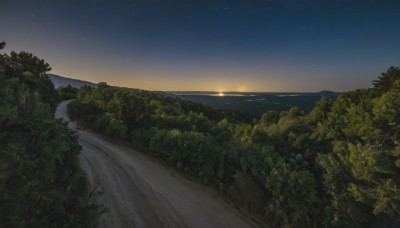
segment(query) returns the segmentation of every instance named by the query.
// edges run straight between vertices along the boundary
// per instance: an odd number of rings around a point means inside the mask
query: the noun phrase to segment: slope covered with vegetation
[[[58,94],[46,73],[50,68],[48,64],[30,53],[24,52],[9,54],[0,54],[0,227],[93,227],[99,210],[98,206],[89,203],[90,195],[87,188],[86,179],[78,164],[78,155],[81,150],[76,140],[78,136],[68,128],[66,123],[55,119],[53,115],[56,105],[59,100]],[[0,43],[0,49],[4,49],[5,43]]]
[[[307,116],[298,107],[283,112],[269,111],[263,114],[260,120],[251,121],[223,112],[214,110],[208,107],[150,92],[112,87],[104,83],[98,84],[95,88],[83,87],[77,93],[77,100],[70,103],[68,109],[70,117],[89,127],[109,136],[129,141],[143,150],[166,161],[177,169],[197,177],[205,183],[214,186],[237,203],[251,211],[265,215],[274,221],[275,226],[300,227],[367,227],[371,226],[388,227],[399,226],[400,206],[400,149],[399,145],[400,109],[400,68],[392,67],[373,82],[373,88],[343,93],[336,101],[324,100],[319,101]]]

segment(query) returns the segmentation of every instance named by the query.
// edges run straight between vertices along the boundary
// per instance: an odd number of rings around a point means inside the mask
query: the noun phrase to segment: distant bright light
[[[221,92],[217,95],[219,96],[223,96],[225,95]]]

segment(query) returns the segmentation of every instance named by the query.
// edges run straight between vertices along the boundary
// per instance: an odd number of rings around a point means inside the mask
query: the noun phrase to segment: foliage
[[[48,99],[48,95],[56,93],[52,84],[48,83],[45,73],[50,67],[33,55],[25,53],[20,56],[13,52],[10,57],[6,55],[0,55],[0,177],[0,225],[6,227],[93,227],[100,211],[97,205],[89,203],[90,196],[85,177],[78,164],[78,155],[81,147],[77,144],[77,135],[68,128],[66,123],[53,118],[52,107],[56,100]],[[28,71],[32,72],[28,80],[23,73]]]
[[[49,64],[35,56],[31,53],[22,51],[22,52],[17,53],[13,51],[9,55],[5,54],[2,55],[2,66],[4,70],[5,75],[12,78],[18,78],[20,83],[25,85],[30,91],[39,93],[42,100],[50,105],[53,110],[59,101],[59,97],[57,92],[54,88],[54,84],[53,83],[47,74],[47,72],[51,70]]]
[[[76,99],[78,89],[73,87],[69,84],[65,87],[59,87],[58,90],[59,95],[62,100],[67,100]]]
[[[400,111],[398,103],[399,99],[400,68],[390,67],[379,79],[374,81],[374,89],[358,90],[346,93],[339,97],[332,107],[327,124],[329,130],[327,136],[332,142],[333,148],[330,153],[319,156],[318,161],[325,171],[324,176],[325,187],[332,200],[332,204],[327,205],[327,215],[333,223],[339,226],[346,226],[361,227],[379,222],[381,226],[398,226],[400,213],[400,183],[400,168],[398,164],[399,156],[399,139],[398,135]]]
[[[189,103],[150,92],[111,87],[104,83],[99,83],[96,88],[82,87],[77,94],[78,100],[70,102],[68,106],[68,113],[72,119],[79,120],[81,124],[99,131],[111,137],[131,140],[135,145],[145,148],[147,152],[166,161],[181,171],[197,177],[205,183],[217,187],[222,194],[226,194],[247,209],[251,211],[268,215],[276,218],[276,225],[292,224],[299,226],[308,226],[317,215],[313,207],[318,201],[316,182],[313,172],[306,170],[308,164],[314,159],[308,151],[304,155],[300,154],[301,150],[301,141],[297,140],[298,135],[310,135],[311,129],[307,126],[307,122],[301,110],[295,108],[284,114],[275,113],[275,123],[262,121],[260,125],[252,125],[237,119],[227,118],[219,119],[211,112],[197,112],[187,107]],[[294,142],[288,148],[291,152],[284,151],[279,145],[284,144],[285,137]],[[278,125],[273,127],[277,132],[270,133],[265,127]],[[273,211],[269,210],[269,204],[278,209]],[[275,199],[279,194],[281,200],[278,204]],[[288,134],[284,137],[276,137],[276,134]],[[302,188],[302,195],[296,190]],[[303,121],[297,122],[300,117]],[[206,108],[197,110],[210,110]],[[302,136],[304,142],[306,137]]]
[[[112,137],[127,139],[147,152],[164,160],[176,168],[218,188],[221,194],[225,194],[247,210],[265,215],[272,219],[275,226],[292,227],[365,227],[371,226],[394,227],[399,225],[400,207],[400,150],[399,146],[400,110],[400,68],[391,67],[373,82],[375,88],[358,90],[344,93],[335,101],[324,99],[320,100],[308,115],[297,107],[284,112],[266,111],[259,120],[251,122],[238,116],[221,113],[208,107],[146,91],[112,87],[104,83],[98,84],[95,88],[83,87],[77,93],[77,100],[70,103],[68,108],[71,118],[79,121],[83,124]]]

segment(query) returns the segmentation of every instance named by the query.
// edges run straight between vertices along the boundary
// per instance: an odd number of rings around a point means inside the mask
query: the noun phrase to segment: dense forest
[[[86,126],[113,138],[125,140],[142,151],[160,159],[184,173],[196,177],[206,184],[214,187],[238,205],[250,212],[264,215],[278,227],[400,227],[400,68],[391,67],[371,83],[373,87],[342,93],[336,101],[321,99],[310,113],[306,114],[297,107],[283,112],[267,111],[258,119],[252,119],[240,113],[218,110],[196,103],[141,90],[113,87],[101,82],[95,87],[75,89],[70,86],[56,90],[47,73],[51,69],[45,61],[28,52],[0,54],[0,227],[94,227],[102,208],[92,203],[93,193],[88,187],[84,173],[80,170],[78,162],[79,147],[76,133],[69,129],[66,123],[54,118],[54,111],[60,99],[76,99],[67,106],[71,118]],[[2,42],[0,50],[6,45]]]
[[[78,162],[78,155],[80,151],[76,133],[70,130],[66,123],[54,118],[54,110],[60,98],[47,74],[51,67],[41,59],[28,52],[13,52],[9,54],[0,54],[0,227],[94,227],[98,216],[101,212],[102,208],[94,204],[91,199],[94,193],[89,190],[84,173],[80,170]],[[3,41],[0,45],[0,50],[6,46]]]
[[[284,112],[266,111],[259,120],[251,120],[234,114],[213,109],[203,105],[161,95],[157,93],[109,86],[105,83],[100,83],[95,87],[83,87],[76,92],[77,99],[71,102],[68,107],[69,116],[83,125],[111,137],[128,141],[141,150],[163,160],[180,171],[196,177],[206,184],[219,189],[220,193],[230,198],[237,204],[251,212],[265,215],[275,226],[286,227],[400,227],[400,140],[399,136],[400,122],[400,68],[391,67],[375,80],[372,87],[343,93],[335,101],[323,99],[318,102],[310,113],[306,114],[297,107]]]

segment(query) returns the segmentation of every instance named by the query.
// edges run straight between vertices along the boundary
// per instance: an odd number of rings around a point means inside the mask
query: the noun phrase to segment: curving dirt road
[[[86,173],[91,186],[98,186],[104,194],[97,200],[106,205],[109,211],[102,216],[100,223],[101,227],[152,227],[156,228],[163,227],[233,228],[258,227],[254,223],[244,218],[239,212],[217,196],[216,192],[195,182],[191,181],[172,169],[149,159],[131,148],[108,141],[99,135],[90,131],[77,128],[75,123],[70,122],[69,127],[76,130],[79,134],[79,144],[83,147],[79,158],[81,166]],[[69,121],[66,111],[67,100],[59,105],[56,112],[56,117]]]

